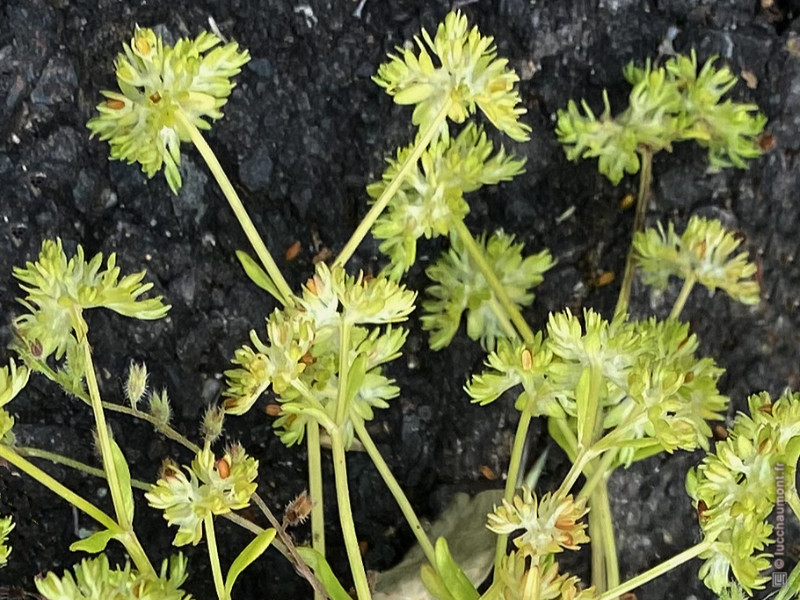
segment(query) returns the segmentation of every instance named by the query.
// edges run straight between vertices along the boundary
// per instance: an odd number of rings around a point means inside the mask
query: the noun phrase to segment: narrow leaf
[[[119,487],[122,493],[123,507],[128,522],[132,524],[134,515],[134,502],[131,484],[131,478],[127,461],[117,443],[111,438],[111,452],[113,461],[117,475]]]
[[[324,587],[331,600],[352,600],[347,592],[334,574],[330,566],[324,557],[317,551],[310,547],[297,547],[296,549],[300,557],[312,570]]]
[[[236,254],[246,274],[256,285],[269,293],[275,298],[282,302],[282,297],[280,293],[272,280],[256,261],[243,251],[237,249]]]
[[[106,529],[94,533],[87,538],[77,541],[70,545],[69,550],[73,552],[83,551],[91,554],[95,554],[104,551],[109,541],[115,537],[115,533],[110,530]]]
[[[225,590],[229,596],[234,584],[239,575],[267,549],[275,537],[276,533],[276,529],[270,528],[263,531],[252,540],[240,553],[233,562],[230,567],[227,574],[225,584]]]

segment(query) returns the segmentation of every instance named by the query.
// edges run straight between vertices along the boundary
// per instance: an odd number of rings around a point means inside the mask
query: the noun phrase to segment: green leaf
[[[474,600],[479,598],[479,594],[469,579],[452,557],[447,542],[443,537],[439,537],[436,542],[435,549],[436,571],[426,565],[422,567],[421,575],[427,590],[438,600]]]
[[[115,538],[117,534],[108,529],[93,533],[88,537],[73,543],[68,549],[72,552],[86,552],[92,554],[96,554],[104,551],[109,541]]]
[[[227,573],[225,584],[225,590],[229,596],[234,584],[239,575],[267,549],[275,537],[276,533],[276,529],[270,528],[263,531],[250,542],[240,553],[233,562]]]
[[[132,524],[134,513],[134,503],[131,482],[131,478],[128,464],[121,450],[115,441],[111,438],[111,450],[112,458],[115,468],[117,474],[118,484],[123,495],[123,507],[127,521]]]
[[[347,373],[347,380],[346,401],[349,406],[364,383],[366,375],[366,369],[367,357],[363,354],[359,354],[350,366]]]
[[[246,274],[256,285],[269,293],[275,298],[282,302],[282,296],[274,283],[267,273],[244,251],[237,250],[236,255],[240,262]]]
[[[352,600],[350,596],[334,574],[330,566],[322,554],[310,547],[297,547],[296,549],[300,557],[312,570],[321,583],[332,600]]]

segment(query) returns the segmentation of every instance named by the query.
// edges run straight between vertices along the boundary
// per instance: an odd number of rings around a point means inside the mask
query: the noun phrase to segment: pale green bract
[[[22,365],[18,367],[12,358],[7,366],[0,368],[0,408],[13,400],[25,386],[28,381],[30,372],[26,366]]]
[[[222,118],[221,110],[235,85],[230,81],[251,58],[246,50],[240,51],[236,42],[225,43],[213,33],[203,32],[193,40],[181,39],[172,48],[164,43],[151,29],[137,28],[130,44],[123,44],[124,50],[116,59],[116,74],[120,92],[102,91],[107,100],[96,107],[100,114],[86,124],[93,134],[110,143],[112,159],[123,160],[130,164],[138,161],[147,177],[153,177],[163,166],[169,187],[176,195],[181,185],[180,166],[180,142],[190,140],[189,134],[176,117],[179,112],[200,130],[210,129],[209,121]]]
[[[179,589],[186,579],[187,560],[181,553],[163,561],[159,575],[155,577],[139,573],[127,564],[122,568],[110,566],[106,555],[102,554],[97,557],[83,560],[73,568],[74,574],[66,570],[61,578],[51,571],[36,579],[35,584],[39,593],[48,600],[191,600],[191,596]]]
[[[10,516],[5,517],[0,517],[0,567],[4,566],[7,562],[12,549],[8,542],[8,537],[10,533],[14,528],[15,524]]]
[[[426,273],[434,284],[426,289],[427,298],[422,304],[424,314],[421,318],[423,329],[432,332],[429,341],[431,348],[438,351],[448,345],[458,330],[462,317],[466,312],[467,334],[472,340],[479,340],[483,347],[490,350],[495,348],[497,341],[508,337],[508,329],[503,325],[504,312],[477,265],[456,235],[451,235],[451,248],[435,263],[426,269]],[[519,307],[530,305],[534,299],[532,289],[543,281],[543,274],[556,263],[548,250],[522,258],[523,244],[514,242],[514,236],[498,231],[487,239],[484,233],[476,242],[483,248],[487,260],[497,274],[510,299]]]
[[[416,105],[411,121],[425,131],[447,101],[451,102],[446,116],[455,123],[462,123],[479,108],[493,125],[516,141],[528,141],[530,128],[518,120],[527,111],[520,106],[521,98],[513,88],[519,78],[513,70],[507,68],[508,61],[498,57],[492,37],[482,36],[476,27],[470,29],[466,16],[457,11],[448,14],[433,38],[423,28],[422,39],[415,38],[419,54],[410,49],[397,48],[397,55],[390,55],[390,61],[382,65],[373,79],[393,97],[396,103],[404,105]],[[446,138],[448,134],[447,122],[443,122],[438,134]],[[431,53],[438,59],[440,66],[435,66]]]

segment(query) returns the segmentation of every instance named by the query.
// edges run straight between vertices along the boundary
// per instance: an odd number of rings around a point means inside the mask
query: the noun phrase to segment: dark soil
[[[248,244],[198,154],[186,147],[183,192],[173,197],[160,174],[149,182],[136,167],[108,161],[106,144],[90,140],[85,126],[103,89],[113,86],[113,59],[138,22],[173,38],[198,34],[212,16],[223,32],[252,52],[222,119],[207,136],[293,286],[312,273],[312,257],[323,247],[338,252],[366,210],[365,186],[381,174],[384,156],[411,138],[410,110],[395,106],[370,79],[387,52],[426,26],[430,32],[451,7],[447,1],[367,1],[358,17],[352,1],[225,0],[221,1],[4,0],[0,14],[0,295],[3,345],[10,340],[9,322],[19,311],[11,268],[35,257],[43,239],[60,236],[69,250],[82,243],[89,254],[116,252],[124,272],[147,268],[148,278],[173,306],[167,320],[138,324],[100,311],[89,317],[104,399],[121,402],[120,383],[131,359],[147,361],[153,386],[169,388],[176,428],[194,437],[202,410],[220,397],[222,371],[251,328],[259,328],[274,304],[245,278],[233,255]],[[572,98],[584,97],[599,110],[603,86],[609,88],[613,106],[621,107],[628,90],[620,70],[626,62],[654,57],[672,27],[678,52],[696,48],[701,61],[716,53],[737,73],[750,72],[752,89],[740,83],[734,96],[758,103],[767,116],[775,147],[748,170],[708,174],[704,152],[685,145],[657,158],[648,223],[671,218],[682,226],[692,214],[715,215],[742,232],[761,269],[763,303],[750,309],[696,290],[684,313],[702,340],[702,349],[728,370],[721,387],[733,398],[730,418],[752,392],[800,386],[800,280],[796,266],[800,225],[800,22],[798,1],[714,0],[484,0],[462,3],[471,20],[496,39],[500,51],[521,74],[521,92],[533,133],[530,144],[508,146],[528,160],[527,173],[512,183],[474,194],[468,223],[474,231],[502,227],[518,236],[531,252],[547,247],[558,259],[525,317],[540,329],[549,311],[590,306],[611,316],[617,285],[596,286],[600,272],[621,273],[634,215],[618,205],[637,185],[631,177],[614,189],[589,162],[568,164],[553,134],[554,112]],[[403,393],[371,426],[382,451],[421,515],[434,519],[455,491],[491,487],[480,467],[502,474],[517,416],[509,401],[482,408],[469,405],[461,385],[484,358],[480,347],[461,336],[443,353],[431,353],[416,317],[404,356],[393,369]],[[685,473],[702,455],[679,454],[649,459],[612,478],[611,493],[623,577],[629,577],[693,545],[700,533],[684,486]],[[0,572],[0,595],[33,591],[33,575],[48,570],[61,572],[81,558],[67,552],[77,530],[94,524],[14,469],[0,468],[0,513],[16,516],[11,563]],[[13,404],[19,441],[94,462],[89,409],[39,378]],[[368,568],[382,571],[398,561],[412,542],[404,521],[365,455],[353,452],[349,464],[356,523]],[[261,462],[260,492],[277,512],[305,486],[305,452],[282,447],[260,405],[246,417],[228,420],[226,438],[241,441]],[[112,427],[138,478],[153,481],[163,457],[190,458],[145,425],[113,416]],[[242,578],[234,598],[306,598],[311,592],[277,553],[270,552]],[[696,560],[636,592],[638,598],[651,600],[713,597],[696,578]],[[167,556],[174,531],[142,502],[137,510],[137,530],[154,558]],[[183,549],[191,556],[189,589],[200,599],[213,597],[204,546]],[[97,480],[45,463],[47,470],[104,507],[110,504]],[[677,289],[656,297],[637,285],[633,303],[634,315],[666,314]],[[444,247],[438,240],[424,245],[408,283],[417,290],[424,286],[423,266]],[[375,242],[365,242],[349,266],[375,271],[381,266]],[[541,487],[555,486],[567,469],[566,458],[554,448]],[[221,520],[222,551],[230,555],[247,542],[247,536]],[[333,568],[347,573],[333,510],[328,518]],[[537,423],[533,456],[552,444]],[[283,252],[298,239],[302,249],[296,261],[285,261]],[[796,529],[788,544],[796,559],[800,536]],[[586,576],[588,556],[580,555],[577,569]]]

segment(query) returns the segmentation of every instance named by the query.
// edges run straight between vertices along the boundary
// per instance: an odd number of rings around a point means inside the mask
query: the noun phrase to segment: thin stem
[[[358,600],[369,600],[371,596],[369,586],[360,552],[350,501],[345,451],[340,429],[334,429],[330,432],[335,477],[338,511],[347,554],[353,578]]]
[[[102,405],[104,409],[113,411],[146,421],[155,427],[164,436],[180,444],[189,450],[196,454],[200,451],[200,447],[195,444],[169,425],[165,424],[146,412],[123,405],[104,401]]]
[[[579,448],[587,448],[597,440],[594,439],[596,432],[597,426],[601,421],[602,417],[600,403],[600,389],[603,382],[602,370],[600,366],[596,364],[592,364],[589,368],[589,386],[587,398],[587,404],[584,412],[578,407],[578,424],[577,422]],[[583,420],[580,418],[583,414]]]
[[[554,495],[554,499],[560,499],[566,497],[586,466],[597,454],[591,449],[580,450],[578,455],[575,461],[572,465],[567,475]]]
[[[10,447],[4,444],[0,444],[0,457],[13,465],[83,512],[104,527],[112,531],[121,532],[120,525],[104,512],[93,504],[65,486],[35,465],[21,456]]]
[[[407,497],[393,475],[367,430],[363,422],[359,420],[353,420],[355,432],[396,501],[412,530],[429,563],[435,565],[435,554],[434,547],[416,515]]]
[[[213,515],[210,513],[204,517],[204,525],[206,532],[206,538],[209,558],[215,587],[217,596],[219,600],[229,600],[230,598],[225,589],[219,557],[215,534],[213,519]]]
[[[349,362],[350,331],[351,325],[346,319],[342,319],[340,331],[339,371],[338,376],[338,391],[336,409],[336,425],[341,427],[347,414],[348,402],[347,393]]]
[[[591,495],[595,488],[603,479],[607,475],[609,467],[615,459],[617,454],[617,450],[612,450],[604,453],[603,457],[597,465],[589,464],[584,468],[584,472],[587,476],[587,480],[581,490],[576,497],[576,501],[585,500]]]
[[[96,426],[98,443],[101,453],[103,465],[117,520],[121,528],[126,531],[133,531],[133,525],[126,509],[120,478],[113,458],[111,441],[100,396],[91,349],[87,336],[88,327],[78,309],[73,312],[76,335],[84,355],[85,367],[85,378]]]
[[[614,532],[607,487],[607,477],[603,477],[599,485],[590,496],[589,501],[590,508],[589,521],[592,556],[592,582],[599,594],[619,585],[619,569]]]
[[[711,547],[711,542],[705,540],[633,578],[600,595],[596,600],[613,600],[632,590],[668,572],[682,564],[698,556],[707,549]]]
[[[307,441],[309,490],[312,502],[311,517],[312,547],[324,557],[326,544],[325,540],[323,492],[323,487],[319,425],[314,422],[309,422],[306,427]],[[315,589],[315,600],[322,598]]]
[[[77,460],[55,453],[33,447],[23,447],[15,446],[16,452],[22,456],[29,458],[39,458],[74,469],[99,478],[105,478],[105,472],[101,469],[89,465]],[[145,482],[131,478],[131,487],[144,491],[149,491],[152,486]]]
[[[640,158],[641,166],[639,174],[639,185],[633,229],[634,235],[644,230],[646,209],[652,180],[652,163],[653,153],[649,148],[640,149]],[[629,304],[635,267],[635,261],[632,243],[627,255],[623,278],[614,316],[619,317],[628,311]]]
[[[522,338],[527,343],[532,343],[535,336],[516,305],[509,296],[505,288],[492,267],[487,261],[484,251],[478,244],[462,220],[457,220],[453,227],[453,232],[464,245],[468,253],[486,280],[492,292],[511,320]]]
[[[518,338],[518,334],[507,314],[505,310],[495,297],[493,295],[490,299],[490,306],[494,314],[497,318],[507,337],[513,340]]]
[[[532,415],[528,408],[532,403],[532,399],[526,403],[525,407],[521,413],[515,434],[511,455],[509,461],[508,470],[504,494],[504,499],[510,503],[513,499],[518,483],[520,469],[529,427],[532,419]],[[494,565],[495,573],[500,573],[500,562],[506,554],[508,534],[499,534],[497,539]]]
[[[344,266],[373,226],[375,222],[391,200],[411,170],[415,168],[419,159],[439,130],[442,123],[446,121],[447,116],[453,101],[448,97],[425,131],[416,141],[413,150],[402,165],[395,176],[369,210],[335,260],[333,266]]]
[[[272,544],[292,563],[297,572],[307,580],[315,591],[315,595],[318,594],[323,598],[328,597],[325,588],[302,558],[301,558],[291,537],[286,531],[285,527],[277,519],[259,495],[255,493],[250,497],[268,520],[271,526],[276,530],[279,540],[274,540]],[[264,530],[259,528],[258,533]]]
[[[674,304],[669,318],[677,319],[680,315],[691,292],[697,280],[694,275],[690,275],[685,281],[680,291],[679,295]]]
[[[175,114],[175,118],[183,129],[187,132],[195,146],[202,156],[229,203],[244,232],[269,276],[275,285],[280,296],[276,299],[285,306],[293,304],[294,295],[254,225],[234,188],[207,142],[195,125],[179,110]]]

